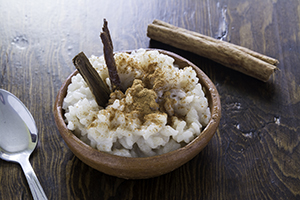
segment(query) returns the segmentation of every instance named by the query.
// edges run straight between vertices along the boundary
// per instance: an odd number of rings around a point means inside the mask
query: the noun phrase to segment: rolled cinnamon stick
[[[97,104],[100,106],[105,107],[108,102],[110,94],[110,91],[107,86],[89,61],[85,54],[81,52],[73,58],[73,64],[74,64],[76,68],[82,76],[89,87],[96,100]]]
[[[100,37],[102,41],[103,45],[103,49],[105,61],[108,69],[109,75],[111,82],[112,86],[112,90],[118,90],[121,88],[120,85],[120,79],[118,74],[116,65],[114,57],[113,49],[113,45],[109,30],[108,28],[106,19],[104,19],[104,24],[102,30],[104,31],[100,33]]]
[[[236,45],[223,41],[218,40],[198,33],[174,26],[165,22],[158,20],[154,20],[153,23],[148,25],[147,36],[152,39],[162,42],[180,49],[186,50],[199,55],[210,59],[232,69],[236,70],[265,82],[267,81],[277,68],[276,66],[279,62],[275,59],[253,51],[249,49]]]

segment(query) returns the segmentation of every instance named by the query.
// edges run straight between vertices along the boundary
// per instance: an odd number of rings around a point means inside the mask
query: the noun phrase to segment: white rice
[[[182,70],[173,65],[174,59],[157,51],[147,51],[142,48],[129,54],[125,53],[118,53],[114,56],[116,61],[117,69],[121,80],[122,90],[126,90],[125,95],[119,92],[115,92],[111,96],[110,104],[105,108],[99,107],[96,102],[89,88],[79,73],[73,77],[63,104],[67,126],[71,130],[83,141],[98,150],[117,155],[129,157],[144,157],[162,154],[179,148],[192,141],[195,137],[199,135],[210,119],[211,115],[207,100],[194,70],[189,65]],[[108,71],[103,57],[92,56],[89,60],[102,79],[111,87]],[[143,104],[137,104],[138,101],[143,102]]]

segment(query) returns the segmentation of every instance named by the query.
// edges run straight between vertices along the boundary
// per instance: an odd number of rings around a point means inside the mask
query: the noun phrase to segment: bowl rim
[[[205,91],[205,95],[209,102],[211,113],[211,118],[205,128],[201,132],[201,133],[185,146],[164,154],[147,157],[125,157],[102,152],[88,145],[82,141],[68,129],[63,116],[64,110],[63,112],[62,105],[67,92],[68,86],[71,82],[71,78],[77,74],[77,70],[70,74],[61,87],[56,98],[54,108],[54,115],[55,121],[61,135],[71,150],[78,158],[92,167],[101,171],[103,171],[120,170],[120,164],[125,168],[129,168],[133,170],[141,170],[145,168],[145,166],[151,163],[156,166],[161,166],[167,164],[175,159],[179,157],[182,158],[170,171],[172,171],[190,160],[198,154],[207,144],[211,139],[215,133],[219,124],[221,116],[221,105],[218,92],[215,86],[205,73],[190,61],[172,52],[164,50],[147,48],[146,50],[156,50],[163,54],[173,57],[176,61],[173,63],[179,62],[183,62],[192,67],[196,71],[199,82],[203,88],[210,91]],[[124,172],[120,172],[121,174],[108,173],[108,174],[118,176],[122,178],[138,178],[131,175],[127,175],[126,169]],[[159,175],[166,173],[164,169],[162,172],[156,172]],[[136,50],[119,51],[129,53]],[[183,156],[189,151],[190,156]],[[100,159],[95,163],[95,157]],[[98,164],[102,166],[101,170],[99,170]],[[146,175],[140,178],[148,178]],[[87,154],[82,157],[83,152]],[[149,171],[155,172],[154,169]]]

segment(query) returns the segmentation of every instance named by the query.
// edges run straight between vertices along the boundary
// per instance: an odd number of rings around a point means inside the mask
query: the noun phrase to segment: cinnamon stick
[[[81,52],[73,58],[73,63],[79,72],[82,76],[92,92],[95,97],[96,101],[99,106],[105,107],[108,102],[110,94],[110,91],[97,72],[93,67],[86,56],[83,52]]]
[[[168,44],[177,48],[192,52],[199,55],[210,59],[232,69],[236,70],[265,82],[267,81],[277,68],[279,62],[275,59],[264,55],[243,47],[229,43],[225,41],[221,41],[198,33],[174,26],[165,22],[158,20],[154,20],[153,23],[148,25],[147,32],[147,36],[152,39]]]
[[[113,45],[109,29],[108,28],[108,23],[106,19],[104,19],[104,23],[102,29],[103,33],[107,34],[107,38],[110,46],[111,46],[111,49],[113,49]]]
[[[116,64],[114,58],[113,50],[113,46],[109,30],[108,31],[107,22],[105,18],[104,20],[104,24],[102,30],[103,32],[100,33],[100,35],[103,45],[104,56],[106,64],[108,69],[110,80],[111,80],[112,88],[113,91],[119,89],[120,89],[120,79],[117,72]]]

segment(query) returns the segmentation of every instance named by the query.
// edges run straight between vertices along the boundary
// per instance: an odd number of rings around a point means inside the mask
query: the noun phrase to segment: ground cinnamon
[[[269,57],[253,51],[249,49],[223,41],[218,40],[198,33],[174,26],[165,22],[158,20],[154,20],[153,23],[148,25],[147,36],[153,39],[170,45],[184,50],[192,52],[201,56],[206,57],[225,66],[266,82],[274,72],[277,68],[278,60]]]
[[[133,103],[129,105],[129,107],[124,109],[127,109],[131,111],[129,112],[136,112],[139,117],[139,118],[143,123],[145,120],[145,116],[156,112],[159,110],[159,106],[156,101],[157,97],[156,93],[151,89],[144,88],[144,86],[141,80],[135,79],[132,86],[126,92],[126,93],[130,93],[133,99]]]

